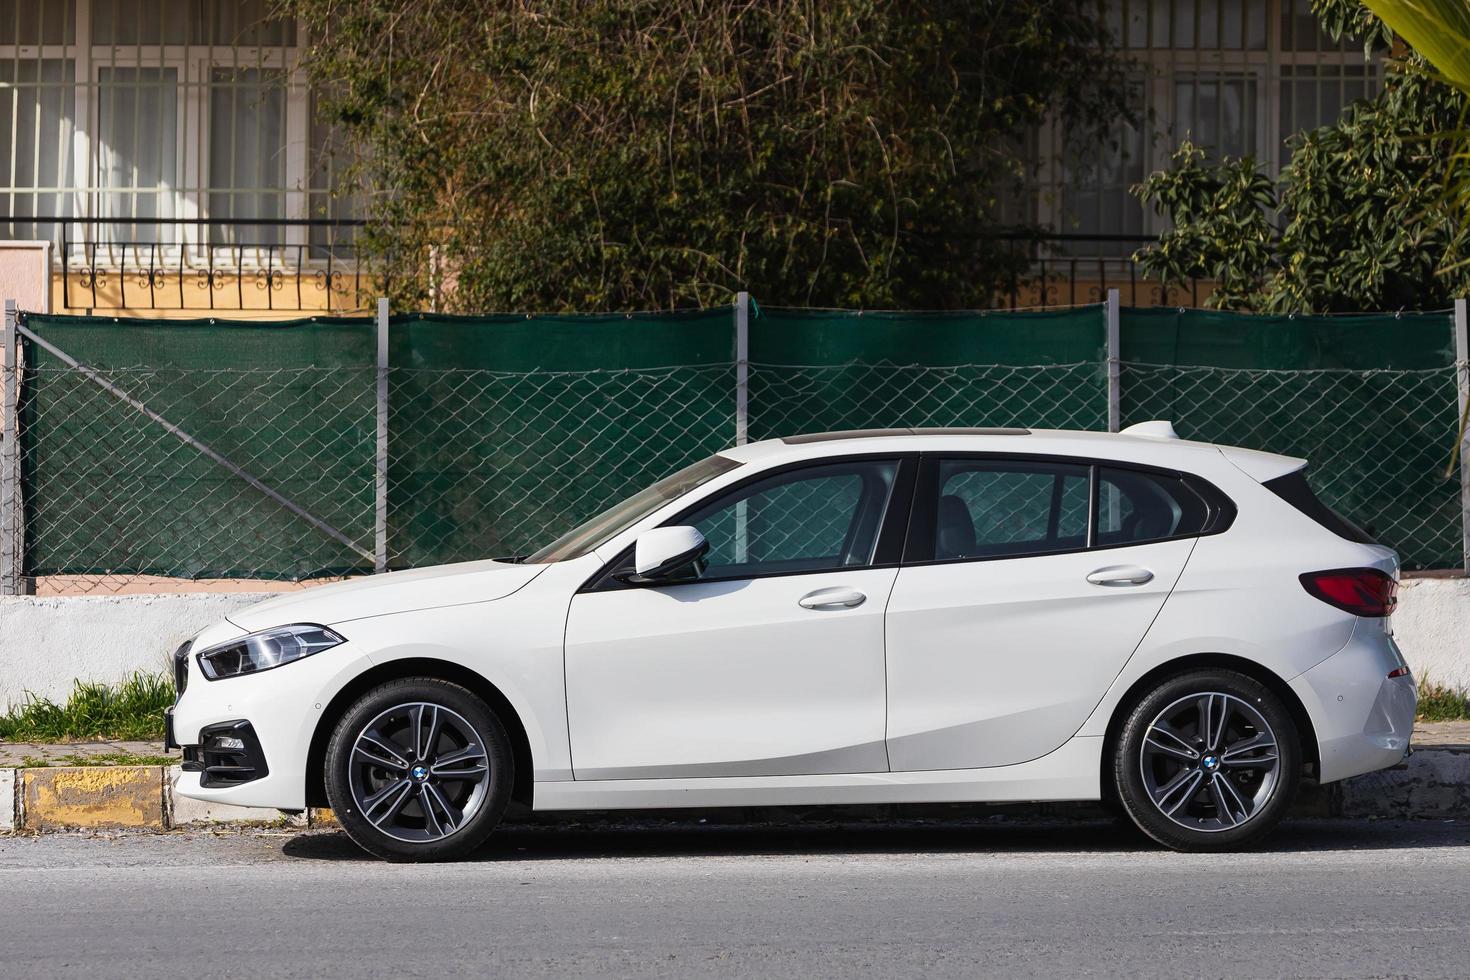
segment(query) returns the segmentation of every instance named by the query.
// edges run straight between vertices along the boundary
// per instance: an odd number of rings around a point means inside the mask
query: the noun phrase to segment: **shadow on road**
[[[532,818],[502,827],[468,860],[480,862],[645,857],[852,855],[910,853],[938,854],[1075,853],[1158,853],[1161,849],[1131,827],[1106,819],[1037,821],[1005,817],[933,820],[861,821],[809,821],[716,822],[708,818],[647,819],[626,816],[583,820]],[[1470,821],[1416,822],[1330,820],[1295,820],[1284,823],[1258,850],[1279,853],[1354,850],[1392,850],[1460,846],[1470,848]],[[376,860],[355,846],[345,833],[310,832],[294,837],[284,845],[283,854],[294,858],[334,861]]]

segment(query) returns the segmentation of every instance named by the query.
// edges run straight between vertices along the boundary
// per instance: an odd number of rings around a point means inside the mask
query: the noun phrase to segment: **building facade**
[[[294,315],[302,311],[359,309],[369,301],[354,259],[355,216],[351,201],[331,194],[341,157],[321,120],[300,65],[304,33],[292,21],[271,17],[271,0],[0,0],[0,193],[7,204],[0,237],[52,242],[52,310],[137,315]],[[1057,232],[1034,253],[1035,275],[1007,297],[1015,305],[1091,302],[1110,286],[1123,287],[1125,303],[1197,303],[1208,283],[1173,291],[1139,281],[1128,256],[1161,226],[1128,191],[1188,136],[1216,155],[1254,155],[1275,173],[1283,163],[1289,135],[1335,120],[1345,106],[1376,91],[1381,67],[1352,42],[1335,43],[1323,35],[1306,0],[1110,0],[1108,15],[1117,39],[1138,65],[1134,90],[1142,126],[1122,126],[1106,146],[1074,146],[1058,125],[1034,134],[1039,170],[1023,216]]]

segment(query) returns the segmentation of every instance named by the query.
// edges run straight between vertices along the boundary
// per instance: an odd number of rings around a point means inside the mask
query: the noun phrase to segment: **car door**
[[[883,613],[896,575],[916,457],[883,456],[812,463],[765,472],[665,521],[664,525],[693,524],[710,544],[706,568],[697,580],[676,584],[632,587],[617,580],[626,554],[573,598],[567,623],[565,657],[569,729],[575,779],[780,775],[886,771]]]
[[[910,545],[890,599],[887,624],[889,714],[888,751],[894,771],[976,768],[1025,762],[1053,751],[1075,734],[1142,639],[1183,570],[1198,534],[1219,515],[1208,497],[1180,475],[1060,460],[926,455],[916,491]]]

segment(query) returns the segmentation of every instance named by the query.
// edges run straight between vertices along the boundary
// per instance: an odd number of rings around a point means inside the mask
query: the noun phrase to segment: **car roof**
[[[985,452],[1109,459],[1180,469],[1221,463],[1222,456],[1238,469],[1251,469],[1240,464],[1248,459],[1256,464],[1250,475],[1262,480],[1264,473],[1291,472],[1306,464],[1300,459],[1176,438],[1163,424],[1153,423],[1136,431],[1115,433],[1081,430],[978,427],[861,429],[796,435],[761,441],[725,450],[721,454],[741,462],[773,463],[828,456],[878,452]]]

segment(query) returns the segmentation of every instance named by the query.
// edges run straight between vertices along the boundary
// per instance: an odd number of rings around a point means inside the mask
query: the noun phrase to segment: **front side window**
[[[772,476],[728,494],[678,521],[698,528],[710,544],[704,578],[745,578],[763,575],[830,570],[871,564],[899,468],[896,460],[861,460],[808,467]]]
[[[578,558],[590,552],[667,503],[680,497],[742,464],[717,453],[679,470],[579,525],[524,559],[527,564],[551,563]]]
[[[1081,465],[989,460],[942,460],[938,463],[934,545],[934,558],[940,561],[1036,554],[1085,548],[1088,530],[1089,468]]]

